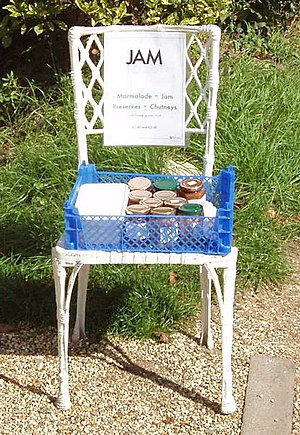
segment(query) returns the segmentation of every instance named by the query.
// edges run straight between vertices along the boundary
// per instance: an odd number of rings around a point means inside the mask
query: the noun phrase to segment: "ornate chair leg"
[[[59,373],[59,388],[60,390],[59,395],[56,401],[56,406],[63,410],[69,409],[71,405],[70,400],[68,377],[68,337],[69,321],[68,316],[65,311],[66,288],[66,268],[61,265],[60,261],[54,258],[53,261],[53,269],[55,285],[57,312],[58,336]]]
[[[231,359],[232,355],[233,325],[233,314],[234,296],[236,272],[236,264],[234,263],[229,267],[224,269],[224,299],[222,319],[222,349],[223,371],[222,400],[222,404],[221,409],[222,413],[227,414],[232,413],[236,411],[236,406],[232,390],[232,363]]]
[[[72,339],[73,342],[78,342],[80,339],[85,337],[85,322],[86,302],[88,281],[89,275],[90,265],[83,265],[78,275],[78,282],[77,305],[77,309],[75,325],[73,330]]]
[[[209,349],[213,349],[214,345],[211,328],[211,278],[205,266],[200,266],[200,273],[201,293],[201,297],[202,307],[201,311],[202,327],[202,332],[200,341],[201,345],[205,345]]]

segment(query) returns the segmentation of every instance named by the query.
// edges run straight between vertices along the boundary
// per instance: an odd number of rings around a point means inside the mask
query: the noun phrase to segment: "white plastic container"
[[[109,248],[114,249],[118,249],[120,245],[122,237],[122,222],[128,202],[129,189],[126,183],[89,183],[81,185],[78,194],[75,204],[80,215],[82,224],[84,237],[86,238],[85,242],[90,248],[105,249]]]
[[[127,206],[129,191],[127,184],[121,183],[88,183],[80,186],[75,206],[78,210],[80,215],[90,215],[97,216],[95,215],[106,216],[125,215],[125,211]]]

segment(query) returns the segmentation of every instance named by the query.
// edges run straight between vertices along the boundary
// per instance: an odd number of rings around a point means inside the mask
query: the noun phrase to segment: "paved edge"
[[[245,402],[241,435],[290,435],[292,428],[293,407],[295,375],[296,369],[293,361],[283,358],[267,356],[268,355],[256,355],[251,358]]]

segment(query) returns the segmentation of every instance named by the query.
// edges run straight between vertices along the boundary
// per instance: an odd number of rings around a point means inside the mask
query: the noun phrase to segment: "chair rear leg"
[[[72,337],[72,342],[77,342],[81,339],[85,337],[85,325],[86,305],[87,291],[88,281],[89,277],[90,265],[83,265],[78,275],[78,281],[77,304],[77,308],[75,325],[73,330]]]
[[[208,271],[205,266],[200,266],[200,273],[201,295],[201,299],[202,307],[201,311],[202,327],[202,332],[200,341],[201,345],[205,345],[209,349],[213,349],[214,345],[211,327],[211,278],[209,275]]]

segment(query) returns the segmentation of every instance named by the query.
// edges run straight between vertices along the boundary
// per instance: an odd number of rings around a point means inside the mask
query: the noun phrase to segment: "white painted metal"
[[[155,25],[153,26],[115,26],[87,28],[83,27],[74,27],[70,29],[69,34],[71,65],[71,74],[74,90],[75,107],[74,112],[78,141],[78,159],[80,164],[84,161],[88,163],[88,136],[94,134],[103,134],[104,119],[103,96],[105,85],[103,73],[104,51],[103,34],[107,32],[138,31],[176,32],[181,31],[187,33],[186,61],[187,65],[186,88],[186,106],[187,110],[185,125],[186,133],[193,133],[206,134],[206,148],[203,160],[204,164],[204,175],[212,176],[214,161],[214,142],[217,113],[217,95],[219,83],[219,74],[218,70],[219,58],[220,29],[216,26],[210,25],[193,27],[187,26],[177,26]],[[96,99],[92,91],[97,87],[103,92]],[[82,73],[84,68],[88,69],[90,77],[84,80]],[[197,98],[193,97],[190,90],[198,88]],[[197,60],[193,62],[196,48],[199,53]],[[93,60],[91,52],[97,53],[97,58]],[[204,109],[204,116],[200,111],[202,105]],[[87,114],[87,107],[92,113]]]
[[[85,337],[85,323],[86,303],[88,282],[90,266],[89,264],[84,264],[81,269],[78,276],[78,289],[77,298],[77,309],[75,325],[73,330],[72,339],[73,342],[79,342],[80,338]]]
[[[221,411],[226,414],[234,412],[236,408],[232,390],[232,374],[231,363],[233,320],[233,308],[237,257],[238,253],[237,248],[232,248],[231,252],[225,256],[188,253],[119,252],[67,250],[64,245],[64,236],[52,250],[53,267],[56,295],[58,332],[58,349],[60,365],[60,391],[56,405],[61,409],[67,409],[71,406],[68,377],[68,349],[70,301],[75,281],[78,275],[77,316],[72,338],[76,341],[85,336],[85,312],[88,278],[90,265],[102,264],[172,264],[199,265],[201,274],[202,326],[201,344],[211,349],[213,345],[211,325],[211,289],[213,284],[216,292],[221,314],[222,336],[222,352],[223,382]],[[186,119],[186,132],[200,133],[206,134],[206,149],[204,157],[204,173],[208,176],[212,175],[214,160],[214,145],[215,125],[217,113],[216,105],[219,76],[218,71],[220,31],[218,27],[213,25],[195,27],[183,26],[117,26],[88,28],[82,27],[73,27],[69,33],[71,61],[71,74],[74,88],[75,106],[75,116],[78,140],[78,154],[79,164],[88,160],[87,136],[91,134],[103,134],[103,97],[96,101],[93,95],[93,87],[97,85],[104,89],[103,67],[103,46],[102,37],[104,32],[119,31],[181,31],[187,33],[187,45],[186,60],[187,64],[186,103],[188,109]],[[201,82],[198,72],[204,62],[207,66],[208,74],[205,83]],[[195,63],[191,62],[190,51],[193,44],[198,45],[199,57]],[[199,93],[196,101],[191,98],[188,91],[192,82],[198,87]],[[85,64],[90,71],[90,79],[88,83],[83,82],[82,71]],[[90,58],[92,45],[98,53],[98,59],[95,64]],[[205,103],[206,113],[204,120],[200,118],[199,106]],[[217,269],[223,271],[223,289],[218,276]],[[86,111],[87,103],[91,106],[92,116],[88,119]],[[206,37],[205,42],[201,41],[203,33]],[[192,121],[196,126],[190,127]],[[71,274],[66,274],[69,268]]]
[[[208,349],[213,349],[214,345],[212,333],[211,328],[211,278],[208,272],[207,267],[200,265],[201,294],[202,308],[201,312],[202,324],[202,332],[200,342],[202,345],[206,345]]]

